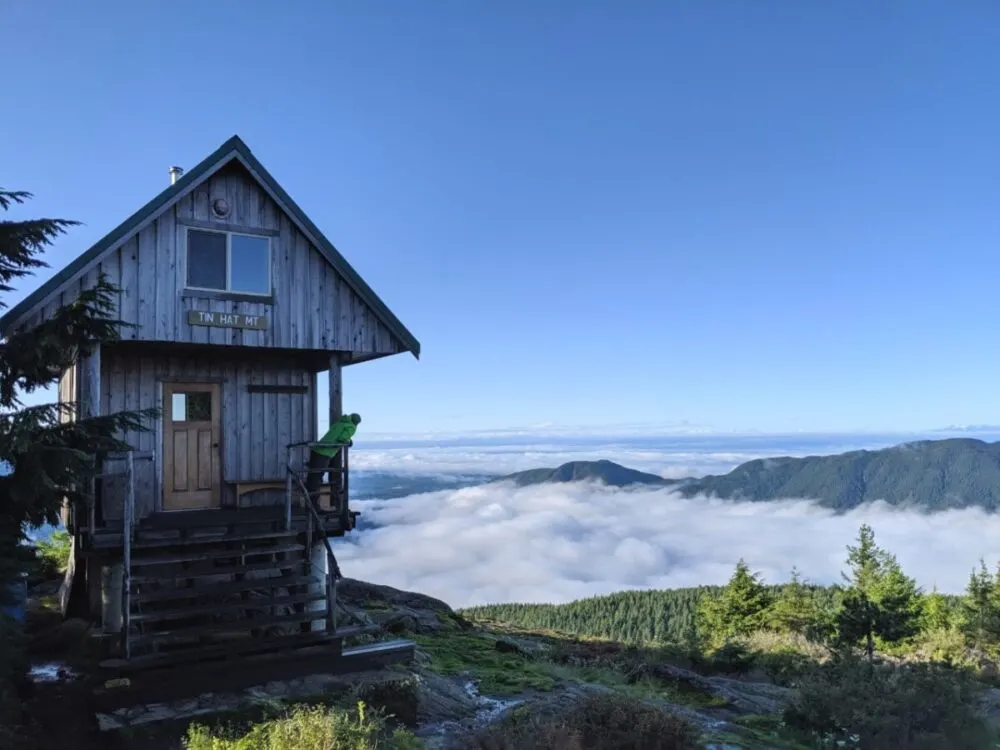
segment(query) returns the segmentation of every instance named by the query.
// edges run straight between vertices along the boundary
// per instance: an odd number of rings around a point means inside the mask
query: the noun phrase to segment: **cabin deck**
[[[203,510],[164,512],[154,514],[138,522],[135,528],[134,549],[145,541],[160,541],[171,537],[195,539],[202,537],[224,537],[228,528],[238,525],[241,530],[239,534],[252,534],[255,526],[278,523],[284,519],[285,511],[279,505],[235,509],[229,508]],[[123,548],[123,522],[108,521],[105,525],[95,528],[90,545],[91,549],[111,551]],[[319,516],[323,524],[322,529],[327,537],[340,537],[355,527],[358,511],[348,511],[348,522],[346,528],[337,512],[320,512]],[[310,523],[310,515],[304,508],[292,508],[289,531],[299,534],[307,533]],[[82,535],[89,536],[87,526],[79,530]]]

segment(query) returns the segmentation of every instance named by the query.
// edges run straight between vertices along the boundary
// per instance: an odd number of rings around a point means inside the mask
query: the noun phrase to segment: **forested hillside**
[[[861,450],[830,456],[762,459],[744,463],[726,475],[706,477],[685,482],[679,489],[684,496],[708,495],[728,499],[763,501],[791,498],[813,498],[826,507],[842,510],[881,500],[893,505],[934,511],[977,506],[992,512],[1000,509],[1000,442],[988,443],[973,439],[948,439],[909,443],[874,451]]]
[[[696,614],[700,603],[708,596],[718,596],[722,589],[719,585],[693,588],[625,591],[603,596],[588,598],[561,605],[541,604],[499,604],[474,607],[461,612],[472,619],[492,621],[529,629],[543,629],[578,635],[598,637],[636,645],[682,643],[694,635]],[[836,590],[831,587],[808,586],[807,589],[821,607],[832,607]],[[772,596],[779,597],[788,584],[764,587]]]

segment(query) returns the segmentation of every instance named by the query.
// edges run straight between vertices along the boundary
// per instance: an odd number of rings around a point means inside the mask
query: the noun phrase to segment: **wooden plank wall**
[[[63,370],[58,383],[58,402],[61,404],[76,404],[78,398],[77,385],[77,365],[75,364]],[[60,422],[64,423],[74,421],[75,414],[64,411],[60,415]]]
[[[104,352],[102,375],[102,413],[161,407],[162,381],[221,382],[222,422],[220,451],[223,481],[283,478],[287,444],[316,439],[316,398],[313,372],[261,359],[259,350],[256,357],[208,358],[142,355],[107,348]],[[136,518],[141,518],[159,509],[161,502],[157,467],[147,461],[136,462]],[[158,463],[162,459],[161,426],[157,422],[149,432],[128,433],[123,438],[139,451],[156,451]],[[106,480],[104,508],[105,518],[121,519],[124,483]],[[299,386],[307,387],[306,393],[249,393],[249,384]],[[229,488],[224,485],[222,506],[234,504]]]
[[[77,365],[75,364],[62,371],[58,383],[58,404],[71,404],[75,407],[78,398],[77,389]],[[69,526],[71,520],[68,499],[64,498],[63,505],[60,512],[60,516],[64,526]],[[75,420],[75,412],[60,411],[59,419],[61,423],[67,423]]]
[[[78,295],[80,289],[92,286],[102,271],[122,290],[116,311],[121,319],[138,326],[121,331],[125,340],[222,344],[258,347],[327,350],[367,354],[392,354],[404,351],[402,344],[363,302],[238,162],[230,162],[131,238],[105,256],[97,266],[67,285],[17,324],[35,325]],[[186,277],[186,222],[208,222],[221,228],[227,225],[272,235],[273,303],[225,301],[184,289]],[[193,326],[187,323],[188,310],[268,316],[270,325],[265,331]],[[209,211],[210,199],[225,197],[232,208],[230,216],[220,221]]]

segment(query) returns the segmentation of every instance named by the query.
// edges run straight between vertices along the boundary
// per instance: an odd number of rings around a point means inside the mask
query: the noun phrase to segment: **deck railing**
[[[116,476],[125,477],[126,489],[123,507],[122,550],[121,629],[121,645],[124,656],[127,660],[131,655],[130,628],[131,550],[135,525],[135,460],[154,460],[154,454],[150,452],[139,452],[131,450],[109,454],[103,457],[104,462],[124,461],[126,467],[121,472],[102,472],[101,477]],[[90,526],[91,539],[94,532],[94,523],[92,519]],[[95,503],[92,499],[91,506],[92,510]]]
[[[337,445],[339,449],[330,466],[318,469],[309,469],[309,457],[312,449],[318,447],[330,448],[330,443],[309,442],[291,443],[287,446],[286,467],[285,522],[287,531],[291,525],[292,498],[296,491],[308,494],[305,486],[311,474],[329,474],[330,482],[312,494],[316,500],[323,494],[325,488],[329,488],[331,501],[336,503],[335,508],[340,518],[342,528],[347,529],[349,518],[349,445]],[[298,463],[292,459],[296,450],[302,451],[303,455]],[[293,477],[301,477],[303,486],[297,487]]]
[[[292,450],[298,448],[329,447],[328,443],[309,443],[289,444],[286,480],[286,506],[285,511],[286,523],[290,523],[292,496],[297,493],[302,496],[307,518],[307,544],[310,550],[310,564],[313,533],[318,534],[326,552],[326,578],[325,583],[326,605],[326,625],[328,632],[336,632],[338,608],[351,619],[364,626],[373,626],[372,621],[363,615],[350,611],[339,602],[337,592],[337,582],[343,577],[332,547],[319,507],[318,498],[323,492],[323,486],[317,492],[309,492],[307,485],[308,477],[313,474],[331,473],[331,477],[338,476],[339,480],[328,485],[337,503],[337,512],[341,520],[341,528],[347,530],[349,517],[348,482],[349,470],[348,445],[341,445],[337,455],[341,459],[328,468],[309,469],[308,453],[300,469],[292,463]]]

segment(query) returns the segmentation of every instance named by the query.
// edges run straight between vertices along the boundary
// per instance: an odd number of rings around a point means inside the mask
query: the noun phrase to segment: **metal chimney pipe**
[[[169,168],[170,180],[171,185],[175,184],[179,178],[183,175],[184,171],[182,167],[177,166],[173,166]]]

